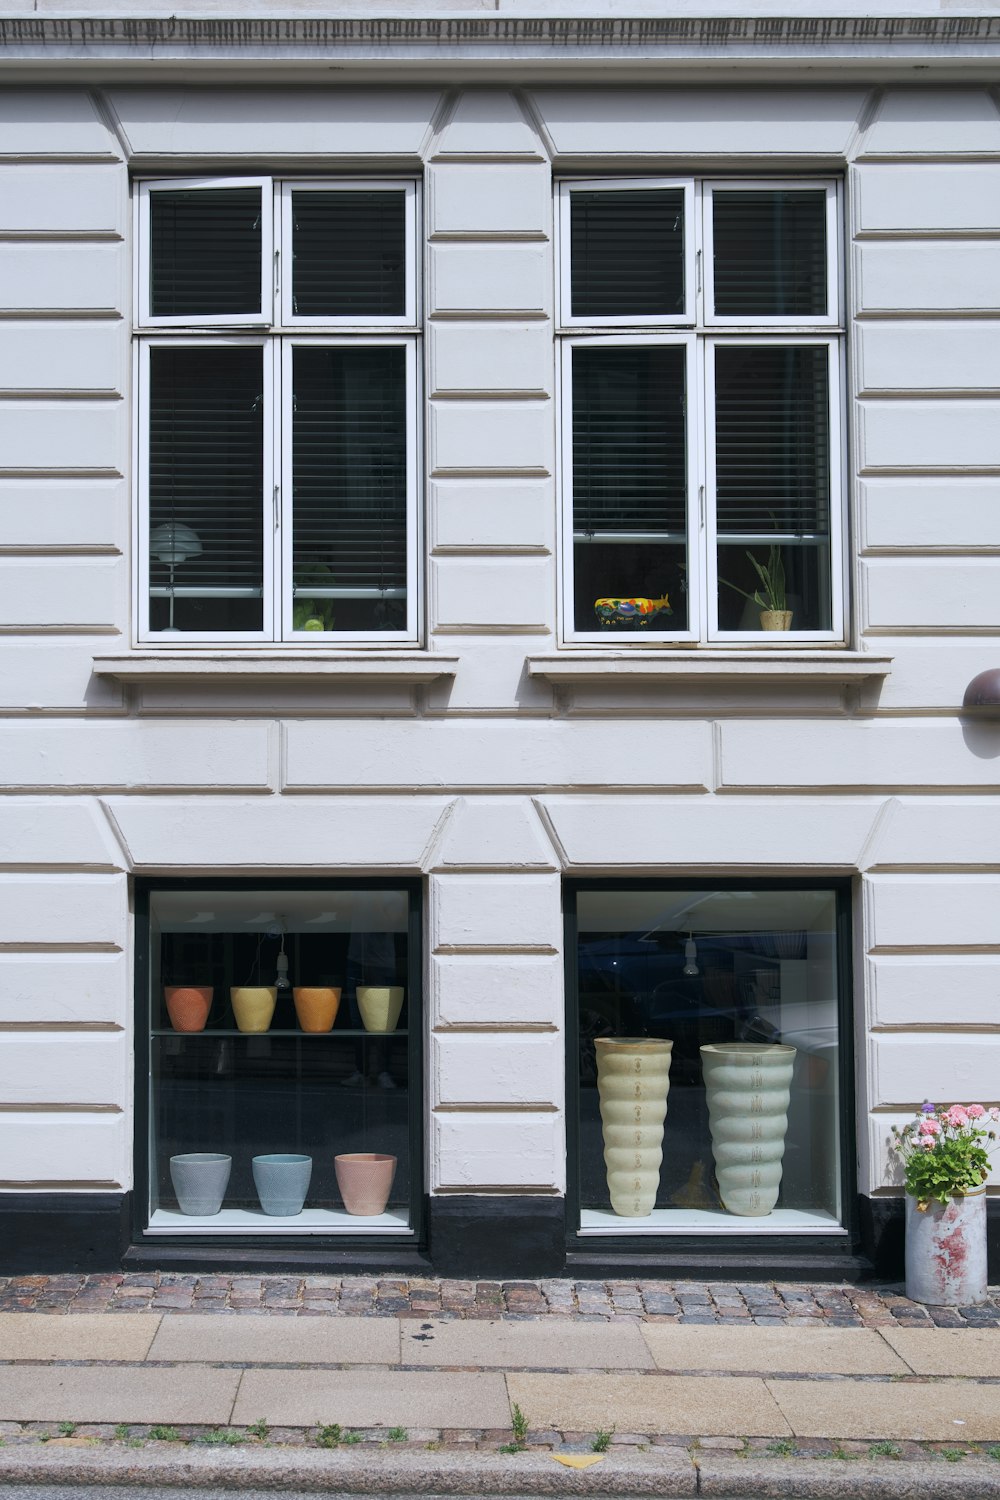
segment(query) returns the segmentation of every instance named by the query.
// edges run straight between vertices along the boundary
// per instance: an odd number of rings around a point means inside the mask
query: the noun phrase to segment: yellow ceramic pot
[[[276,1003],[277,990],[275,986],[234,986],[230,988],[231,1001],[237,1027],[241,1032],[254,1033],[266,1032],[270,1026]]]
[[[338,987],[293,987],[293,996],[296,1013],[300,1027],[304,1032],[315,1033],[327,1032],[331,1030],[338,1012],[342,989]]]
[[[370,1032],[390,1032],[395,1030],[402,1009],[404,994],[404,986],[358,986],[356,991],[358,1003],[365,1029]]]

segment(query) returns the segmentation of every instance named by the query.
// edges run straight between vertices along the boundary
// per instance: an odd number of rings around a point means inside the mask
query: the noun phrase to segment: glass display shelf
[[[213,1233],[221,1235],[310,1234],[319,1235],[357,1233],[384,1235],[413,1235],[406,1211],[400,1208],[387,1208],[380,1216],[351,1215],[342,1209],[305,1207],[300,1214],[287,1217],[266,1215],[259,1209],[225,1208],[210,1216],[185,1215],[176,1210],[156,1207],[150,1215],[148,1233],[155,1234]]]
[[[720,1210],[657,1208],[645,1219],[624,1218],[607,1209],[582,1209],[580,1219],[580,1235],[660,1235],[673,1233],[724,1234],[817,1234],[845,1236],[847,1232],[833,1215],[818,1209],[775,1208],[769,1215],[758,1217],[733,1215]]]
[[[153,1038],[241,1038],[254,1039],[288,1037],[301,1039],[374,1038],[382,1040],[388,1037],[404,1037],[408,1035],[407,1029],[399,1028],[392,1031],[371,1031],[364,1029],[335,1028],[325,1032],[308,1032],[297,1029],[272,1029],[254,1032],[231,1029],[205,1029],[195,1032],[176,1031],[172,1028],[153,1028],[150,1034]]]

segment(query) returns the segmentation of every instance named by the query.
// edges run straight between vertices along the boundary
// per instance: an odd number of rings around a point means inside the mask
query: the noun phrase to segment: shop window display
[[[584,886],[571,893],[579,1025],[578,1048],[580,1233],[842,1233],[838,892],[832,889],[629,887]]]
[[[140,967],[141,1011],[149,1031],[148,1234],[411,1234],[415,1160],[411,1081],[418,1066],[419,957],[414,953],[416,892],[406,889],[266,886],[240,889],[168,884],[140,895],[140,924],[148,908],[148,962]]]

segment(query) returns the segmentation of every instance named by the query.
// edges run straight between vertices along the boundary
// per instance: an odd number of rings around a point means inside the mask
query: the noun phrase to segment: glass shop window
[[[838,892],[832,889],[769,889],[588,886],[575,891],[578,1016],[578,1169],[581,1234],[841,1233],[841,1162]]]
[[[419,1072],[419,956],[415,952],[417,891],[400,888],[199,888],[191,885],[148,892],[149,974],[140,977],[140,1005],[148,1030],[148,1233],[165,1235],[410,1234],[420,1155],[412,1135],[411,1082]]]

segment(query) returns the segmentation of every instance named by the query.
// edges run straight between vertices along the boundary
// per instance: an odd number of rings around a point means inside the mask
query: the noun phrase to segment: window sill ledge
[[[236,680],[296,682],[391,682],[415,684],[428,683],[457,674],[458,657],[421,652],[251,652],[219,651],[167,652],[138,651],[121,655],[102,655],[93,657],[93,670],[96,676],[113,678],[126,683],[183,681],[192,683],[221,684]]]
[[[889,676],[893,658],[860,652],[839,650],[821,651],[803,649],[774,652],[723,650],[699,650],[567,652],[554,655],[528,657],[528,675],[558,684],[615,682],[726,681],[758,681],[778,684],[821,681],[847,683]]]

